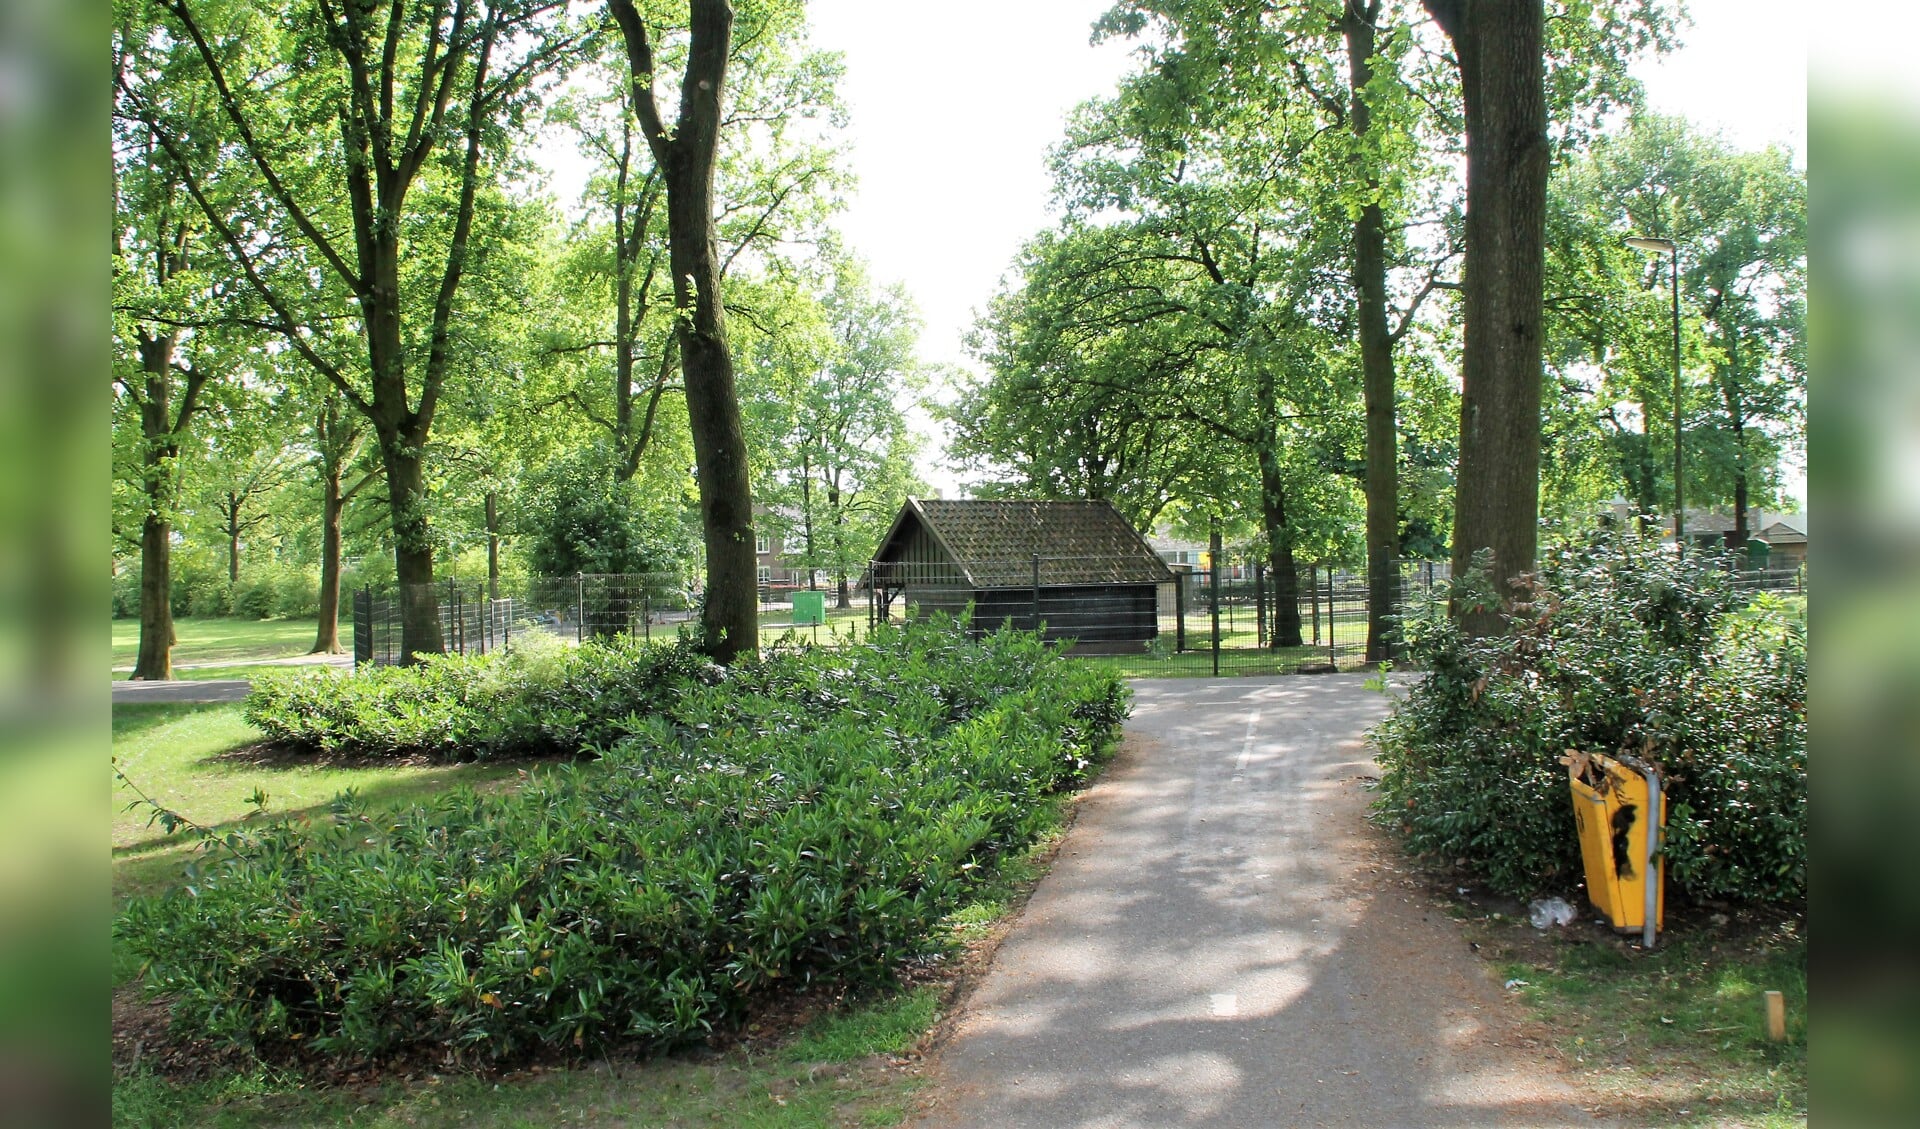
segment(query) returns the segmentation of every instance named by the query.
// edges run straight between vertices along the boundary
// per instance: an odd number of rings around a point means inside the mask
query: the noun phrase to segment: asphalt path
[[[1043,880],[928,1065],[932,1087],[915,1124],[942,1129],[1113,1129],[1136,1126],[1587,1126],[1612,1123],[1526,1025],[1515,1003],[1364,816],[1374,766],[1361,737],[1390,704],[1355,675],[1261,679],[1140,681],[1121,753],[1086,798],[1049,876]]]
[[[227,680],[183,681],[179,680],[153,681],[113,680],[111,698],[112,704],[181,703],[204,703],[241,701],[249,693],[250,683],[246,680]]]

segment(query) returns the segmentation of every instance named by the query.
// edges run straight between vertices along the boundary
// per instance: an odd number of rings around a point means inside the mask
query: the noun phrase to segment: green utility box
[[[820,624],[825,622],[824,593],[817,591],[796,591],[792,597],[792,622],[797,625],[806,624]]]

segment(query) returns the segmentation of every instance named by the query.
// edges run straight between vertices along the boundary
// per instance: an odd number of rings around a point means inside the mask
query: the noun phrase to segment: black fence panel
[[[1278,583],[1272,570],[1256,562],[1223,561],[1218,569],[1177,567],[1150,583],[1105,559],[1044,556],[1026,561],[948,563],[921,561],[874,562],[868,573],[875,586],[874,621],[932,615],[969,616],[968,629],[977,635],[1006,625],[1022,631],[1042,626],[1048,640],[1069,641],[1073,655],[1104,663],[1132,676],[1224,675],[1283,673],[1309,669],[1357,669],[1364,664],[1368,639],[1368,589],[1364,571],[1315,564],[1298,567],[1289,584]],[[1446,581],[1446,562],[1409,561],[1397,563],[1396,607]],[[1010,577],[1028,575],[1029,583],[1011,587]]]

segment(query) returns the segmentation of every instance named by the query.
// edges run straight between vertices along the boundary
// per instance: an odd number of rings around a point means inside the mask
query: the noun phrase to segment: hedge
[[[1513,631],[1492,639],[1466,639],[1436,604],[1410,615],[1405,629],[1411,660],[1429,671],[1374,735],[1383,772],[1375,813],[1419,857],[1475,875],[1495,891],[1520,897],[1574,888],[1581,872],[1563,756],[1572,751],[1638,755],[1663,769],[1670,803],[1666,853],[1669,887],[1684,897],[1793,904],[1806,898],[1807,634],[1798,612],[1777,598],[1740,595],[1718,558],[1676,559],[1653,543],[1630,536],[1598,535],[1549,549],[1511,612]]]
[[[172,999],[176,1030],[280,1052],[296,1047],[374,1059],[429,1045],[475,1059],[504,1060],[555,1047],[591,1051],[619,1041],[664,1049],[736,1021],[756,992],[822,976],[853,984],[884,979],[906,958],[940,946],[936,922],[959,906],[1006,852],[1030,842],[1043,823],[1044,796],[1082,781],[1110,746],[1127,704],[1116,678],[1068,661],[1031,637],[1001,633],[977,644],[923,627],[837,651],[787,654],[715,678],[684,681],[659,715],[635,718],[597,760],[542,769],[511,795],[453,791],[434,803],[379,817],[348,797],[314,827],[268,826],[183,891],[132,901],[115,924],[121,943],[145,963],[148,990]]]

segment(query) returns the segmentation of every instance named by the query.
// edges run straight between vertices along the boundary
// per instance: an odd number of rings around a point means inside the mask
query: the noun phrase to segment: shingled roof
[[[1033,583],[1033,557],[1041,557],[1041,584],[1048,586],[1165,583],[1175,579],[1168,567],[1116,509],[1107,501],[957,500],[909,498],[876,552],[875,560],[896,559],[913,524],[918,523],[959,567],[974,588],[1022,587]]]

